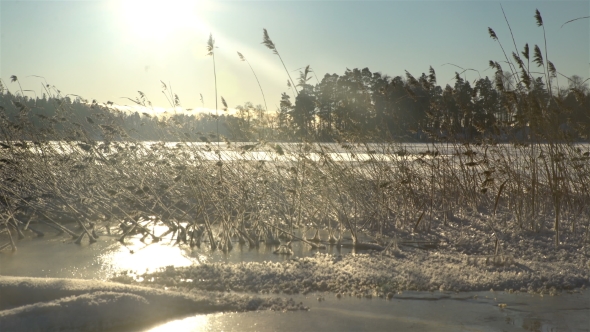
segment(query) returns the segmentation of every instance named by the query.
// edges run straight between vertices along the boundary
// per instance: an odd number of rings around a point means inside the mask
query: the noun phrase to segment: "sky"
[[[213,58],[207,55],[207,42],[211,33],[215,41],[215,69],[217,76],[218,108],[222,109],[220,97],[224,97],[230,109],[247,102],[264,105],[262,94],[251,68],[237,56],[238,50],[247,58],[259,80],[270,112],[276,112],[282,92],[289,92],[287,75],[278,56],[261,44],[265,27],[295,81],[301,68],[310,65],[319,80],[327,73],[342,75],[347,68],[365,68],[391,76],[404,76],[406,70],[415,76],[427,73],[430,66],[436,71],[439,85],[454,84],[455,72],[471,68],[462,76],[471,81],[484,76],[493,77],[493,70],[488,67],[489,60],[506,61],[499,43],[489,37],[488,27],[494,29],[504,49],[510,54],[515,48],[506,19],[510,25],[519,53],[525,44],[545,46],[542,28],[537,26],[534,17],[535,9],[540,10],[545,26],[548,56],[560,73],[568,77],[575,75],[588,79],[590,66],[590,19],[581,19],[562,26],[566,21],[590,15],[590,2],[586,1],[348,1],[188,1],[176,0],[10,1],[0,0],[0,78],[13,94],[19,90],[18,84],[10,81],[11,75],[16,75],[27,96],[42,96],[45,82],[59,89],[63,95],[72,94],[103,103],[109,101],[122,105],[133,105],[126,97],[134,99],[141,90],[155,107],[171,107],[163,92],[162,81],[178,96],[184,108],[216,109]],[[566,79],[560,76],[560,85],[567,85]],[[314,77],[309,83],[318,83]]]

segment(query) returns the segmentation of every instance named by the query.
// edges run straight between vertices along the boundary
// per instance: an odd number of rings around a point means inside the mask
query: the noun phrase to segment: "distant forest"
[[[438,86],[433,68],[417,78],[406,72],[405,76],[390,77],[367,69],[347,69],[343,75],[327,74],[314,85],[310,84],[311,71],[308,67],[300,73],[297,88],[290,85],[292,96],[283,92],[278,110],[266,112],[262,106],[248,103],[236,107],[237,113],[229,115],[220,110],[218,115],[168,112],[157,116],[148,113],[120,111],[110,103],[88,102],[79,97],[62,96],[58,93],[49,96],[50,89],[40,98],[23,97],[23,91],[11,92],[2,86],[0,96],[0,114],[2,126],[12,126],[32,137],[13,137],[17,139],[52,140],[58,139],[75,140],[91,139],[95,140],[210,141],[217,140],[217,133],[224,138],[236,141],[270,140],[279,141],[291,141],[390,140],[412,142],[439,140],[474,141],[480,139],[491,139],[497,141],[542,139],[548,132],[570,140],[587,141],[590,137],[590,93],[587,83],[577,76],[566,79],[567,87],[547,89],[542,77],[528,82],[525,88],[521,82],[515,84],[509,75],[496,74],[493,80],[487,77],[468,82],[457,72],[454,85]],[[147,104],[141,92],[136,104]]]

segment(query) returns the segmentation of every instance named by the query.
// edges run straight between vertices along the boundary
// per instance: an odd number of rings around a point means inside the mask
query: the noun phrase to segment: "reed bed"
[[[182,124],[158,118],[160,136],[177,137],[176,142],[143,140],[135,134],[134,124],[124,123],[111,105],[92,103],[93,117],[80,118],[59,92],[47,89],[56,116],[48,117],[30,107],[16,94],[12,101],[20,112],[16,120],[0,112],[0,178],[0,249],[17,249],[16,240],[28,232],[43,236],[37,225],[43,224],[80,241],[97,241],[99,228],[123,241],[129,235],[142,234],[145,241],[157,241],[170,234],[178,245],[202,246],[229,252],[236,242],[257,246],[262,242],[277,244],[281,241],[300,240],[317,247],[328,244],[342,244],[344,233],[352,239],[352,245],[359,248],[384,249],[400,234],[427,233],[440,226],[455,227],[467,213],[480,213],[485,236],[494,237],[492,253],[500,256],[504,234],[524,231],[532,237],[544,230],[553,230],[556,249],[565,237],[579,244],[590,241],[590,146],[570,141],[562,133],[549,131],[553,110],[538,103],[528,88],[533,74],[516,53],[511,67],[520,79],[520,88],[510,90],[502,85],[500,64],[489,62],[497,71],[497,89],[507,97],[508,108],[518,106],[522,111],[541,115],[534,117],[534,132],[527,139],[506,137],[500,140],[488,135],[470,141],[457,138],[433,139],[417,144],[360,136],[338,137],[338,143],[317,143],[304,136],[297,143],[266,140],[253,132],[251,142],[231,141],[217,133],[187,133]],[[535,48],[535,61],[543,66],[549,83],[555,74],[553,63],[543,63],[541,51]],[[358,233],[368,234],[377,239],[376,244],[362,243]],[[155,234],[151,226],[156,224],[168,226],[164,234]],[[265,29],[264,44],[279,56]],[[147,97],[141,94],[134,102],[148,107]],[[318,238],[321,228],[329,231],[329,238]],[[41,118],[41,127],[32,124],[32,117]],[[214,44],[211,36],[208,51],[213,56]],[[305,87],[307,71],[300,86]],[[498,39],[491,28],[491,38]]]
[[[22,238],[27,231],[42,235],[34,226],[41,223],[81,240],[96,241],[98,226],[120,235],[121,242],[130,234],[143,233],[146,240],[157,241],[165,235],[151,233],[151,224],[166,224],[178,243],[200,246],[204,242],[213,249],[230,250],[236,240],[256,247],[261,242],[278,243],[279,237],[292,238],[300,230],[329,229],[330,238],[317,240],[333,243],[341,242],[342,233],[350,234],[354,245],[360,245],[356,233],[361,232],[392,239],[396,233],[429,232],[435,224],[448,225],[467,212],[478,212],[488,217],[489,234],[529,231],[533,234],[545,229],[553,229],[558,242],[558,230],[588,242],[590,215],[589,202],[590,168],[587,145],[565,144],[494,144],[490,145],[448,144],[352,143],[334,144],[312,143],[216,143],[117,141],[38,141],[5,139],[2,145],[2,231],[11,238],[2,247],[16,249],[14,238]],[[8,137],[23,136],[15,129],[7,129]]]

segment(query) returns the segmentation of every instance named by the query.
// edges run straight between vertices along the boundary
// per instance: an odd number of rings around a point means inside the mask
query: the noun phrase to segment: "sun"
[[[162,39],[170,36],[182,29],[188,27],[197,20],[198,1],[191,0],[123,0],[119,2],[119,10],[125,24],[133,34],[143,39]]]

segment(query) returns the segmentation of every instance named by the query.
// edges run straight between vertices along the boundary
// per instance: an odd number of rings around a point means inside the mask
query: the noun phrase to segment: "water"
[[[406,292],[396,295],[392,300],[343,297],[339,300],[331,293],[299,295],[293,297],[297,302],[301,301],[311,309],[307,312],[268,312],[224,313],[190,316],[161,323],[148,329],[152,331],[366,331],[416,330],[423,331],[590,331],[590,294],[586,291],[551,297],[521,293],[487,292],[446,293],[436,292]],[[138,274],[170,265],[187,266],[204,262],[280,261],[288,258],[273,254],[274,247],[261,246],[258,250],[237,246],[228,254],[219,251],[211,252],[205,248],[195,249],[170,245],[168,240],[150,244],[143,244],[138,237],[127,238],[123,246],[114,236],[102,236],[97,243],[90,245],[85,240],[79,246],[66,236],[56,235],[48,231],[44,238],[26,238],[17,242],[18,249],[16,253],[0,252],[0,274],[18,276],[99,279],[106,279],[123,270]],[[316,252],[294,242],[294,252],[299,257],[312,255]],[[336,249],[329,247],[321,252],[337,253]],[[326,297],[323,301],[318,302],[318,297]],[[507,304],[504,308],[498,304]]]

